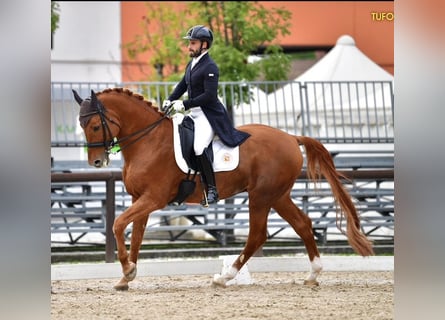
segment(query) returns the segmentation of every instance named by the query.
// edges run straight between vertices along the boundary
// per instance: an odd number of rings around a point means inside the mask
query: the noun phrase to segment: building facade
[[[148,63],[150,53],[140,54],[137,60],[130,59],[123,46],[142,33],[142,21],[148,12],[144,2],[89,2],[60,2],[60,24],[53,37],[53,47],[51,51],[51,81],[120,82],[147,80],[147,75],[156,72],[156,68]],[[292,15],[290,30],[291,34],[278,40],[286,52],[310,51],[327,52],[333,47],[340,36],[346,34],[352,36],[355,40],[357,47],[380,66],[394,75],[394,3],[390,1],[294,1],[287,2],[275,1],[259,1],[265,8],[282,7],[290,11]],[[178,1],[165,2],[176,11],[184,10],[186,2]],[[151,31],[156,33],[157,25],[154,20],[150,26]]]
[[[317,51],[319,55],[327,52],[334,46],[339,37],[346,34],[355,38],[356,46],[380,66],[390,73],[394,75],[394,3],[389,1],[260,1],[258,2],[266,8],[280,7],[292,12],[290,35],[277,39],[279,44],[283,47],[285,52]],[[148,12],[144,2],[121,2],[122,42],[127,43],[143,32],[141,22]],[[124,66],[122,70],[122,80],[127,81],[137,81],[146,80],[147,75],[156,72],[155,67],[148,64],[150,53],[142,54],[135,60],[129,59],[127,53],[123,49],[122,58]],[[184,2],[168,2],[174,11],[181,12],[184,8]],[[150,25],[150,30],[156,32],[158,26],[154,20]]]

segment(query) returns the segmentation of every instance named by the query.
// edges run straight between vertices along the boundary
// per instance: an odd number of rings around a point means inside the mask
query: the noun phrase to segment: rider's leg
[[[218,202],[219,197],[217,192],[214,172],[213,165],[208,156],[206,151],[201,154],[201,155],[197,156],[201,173],[207,186],[207,203],[212,204]]]
[[[207,199],[204,199],[202,203],[204,205],[218,202],[218,194],[216,188],[215,177],[212,162],[207,153],[206,150],[215,135],[214,131],[202,110],[199,106],[191,109],[191,117],[193,120],[195,125],[194,146],[194,150],[197,157],[199,169],[207,189]]]

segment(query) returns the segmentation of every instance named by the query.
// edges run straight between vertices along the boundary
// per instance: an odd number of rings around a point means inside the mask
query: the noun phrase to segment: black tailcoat
[[[236,147],[246,140],[250,136],[248,133],[235,129],[232,123],[225,107],[218,98],[218,93],[219,69],[207,52],[191,70],[191,62],[187,65],[185,73],[183,77],[176,87],[172,94],[167,99],[171,101],[179,99],[187,90],[189,99],[183,101],[186,110],[195,107],[200,106],[207,118],[214,131],[220,138],[223,143],[230,147]]]

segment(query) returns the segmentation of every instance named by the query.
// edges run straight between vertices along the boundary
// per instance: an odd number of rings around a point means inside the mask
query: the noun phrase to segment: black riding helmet
[[[198,25],[189,29],[187,33],[183,38],[183,39],[190,40],[199,40],[203,42],[207,42],[208,46],[208,50],[211,46],[213,41],[213,35],[212,31],[208,28],[202,25]]]

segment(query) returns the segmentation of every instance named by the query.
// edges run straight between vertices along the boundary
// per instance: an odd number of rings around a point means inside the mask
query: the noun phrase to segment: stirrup
[[[203,195],[204,197],[202,201],[201,200],[201,205],[208,208],[209,204],[214,204],[218,202],[219,200],[219,196],[215,187],[211,187],[213,196],[214,196],[212,201],[209,201],[208,194],[204,189],[203,191]]]
[[[203,207],[208,208],[209,206],[208,200],[207,198],[207,194],[205,190],[203,190],[203,198],[200,203]]]

